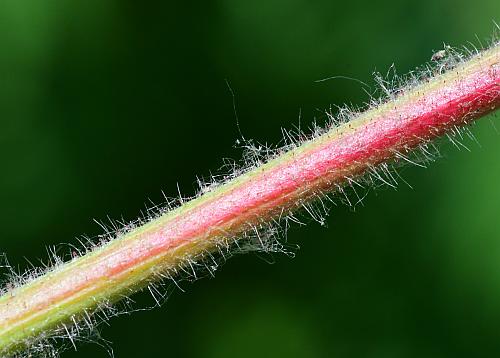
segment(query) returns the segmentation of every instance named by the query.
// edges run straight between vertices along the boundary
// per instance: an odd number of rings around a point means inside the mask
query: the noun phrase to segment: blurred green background
[[[224,80],[228,79],[234,89],[241,129],[245,137],[276,144],[281,138],[280,127],[293,128],[302,112],[302,126],[325,119],[321,111],[331,104],[361,104],[368,99],[358,82],[341,79],[315,83],[318,79],[336,75],[349,76],[373,84],[373,70],[385,72],[393,62],[401,74],[428,60],[445,42],[457,46],[489,38],[500,15],[499,0],[344,1],[269,0],[167,1],[5,1],[0,2],[0,252],[7,252],[10,262],[21,270],[31,261],[46,257],[45,246],[61,243],[76,243],[76,236],[102,233],[92,218],[135,218],[148,198],[158,203],[164,193],[175,197],[177,181],[184,195],[195,193],[195,175],[205,175],[221,166],[223,157],[239,158],[241,152],[233,147],[238,135],[231,96]],[[492,122],[500,128],[497,116],[482,120],[474,129],[481,146],[468,141],[471,153],[445,146],[443,159],[426,170],[409,167],[402,174],[415,189],[403,185],[397,190],[380,189],[354,210],[341,206],[333,208],[326,229],[316,224],[290,231],[288,240],[301,246],[295,259],[276,254],[273,266],[255,255],[240,256],[227,263],[214,279],[205,279],[173,293],[163,308],[113,319],[110,326],[101,326],[102,336],[112,342],[116,357],[489,357],[500,354],[500,137]],[[107,357],[106,351],[94,344],[81,344],[77,352],[69,350],[62,357]],[[153,303],[146,293],[135,296],[140,308]]]

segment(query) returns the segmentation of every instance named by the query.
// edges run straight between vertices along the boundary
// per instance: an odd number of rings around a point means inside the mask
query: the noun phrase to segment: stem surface
[[[85,255],[57,267],[23,286],[10,290],[0,298],[0,353],[7,354],[30,344],[36,337],[81,320],[104,302],[113,302],[131,294],[157,279],[157,273],[174,269],[182,264],[183,260],[217,250],[218,239],[239,236],[263,222],[268,223],[292,212],[314,198],[335,190],[382,163],[403,158],[413,149],[491,112],[500,106],[500,49],[498,45],[473,57],[458,67],[413,88],[391,100],[365,112],[349,122],[333,128],[317,138],[310,140],[229,182],[141,226]]]

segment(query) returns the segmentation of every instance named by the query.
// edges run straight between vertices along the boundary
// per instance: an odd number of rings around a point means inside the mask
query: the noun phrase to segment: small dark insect
[[[433,54],[431,58],[431,61],[440,61],[444,59],[448,55],[450,48],[451,50],[450,46],[446,45],[445,45],[443,50],[441,50]]]
[[[439,61],[445,58],[446,56],[446,50],[440,50],[432,55],[431,60],[434,61]]]

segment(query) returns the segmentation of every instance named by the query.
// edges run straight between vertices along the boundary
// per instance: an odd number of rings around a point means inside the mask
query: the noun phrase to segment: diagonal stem
[[[331,129],[324,134],[308,141],[230,181],[131,231],[83,256],[54,268],[45,274],[20,287],[10,290],[0,298],[0,353],[6,354],[25,347],[40,337],[50,336],[51,332],[75,324],[106,303],[118,301],[164,276],[175,275],[186,263],[217,250],[222,240],[239,237],[265,223],[270,223],[293,212],[317,197],[335,191],[381,164],[391,161],[409,160],[407,154],[435,138],[451,132],[500,107],[500,45],[496,46],[477,55],[455,68],[408,90],[390,101],[368,110],[351,121]]]

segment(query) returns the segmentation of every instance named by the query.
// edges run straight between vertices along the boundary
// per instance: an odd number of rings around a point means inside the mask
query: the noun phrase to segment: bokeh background
[[[102,233],[92,219],[135,218],[148,200],[162,201],[161,190],[175,197],[178,183],[185,196],[195,193],[195,175],[205,175],[221,166],[223,157],[239,158],[241,152],[233,147],[238,133],[228,81],[234,91],[242,134],[262,142],[275,143],[281,139],[281,127],[292,128],[301,113],[302,127],[325,118],[322,111],[331,104],[361,104],[368,99],[359,82],[340,79],[316,83],[319,78],[342,75],[373,84],[373,71],[385,72],[394,62],[398,73],[406,73],[427,60],[446,43],[456,46],[472,43],[478,46],[494,32],[493,20],[500,20],[500,4],[497,0],[343,1],[270,0],[164,1],[4,1],[0,2],[0,249],[19,270],[47,255],[44,247],[61,243],[76,243],[76,236]],[[165,307],[113,319],[110,326],[101,326],[102,336],[112,342],[116,357],[486,357],[500,354],[500,137],[493,124],[500,128],[498,117],[491,116],[474,127],[480,146],[466,140],[471,152],[444,146],[444,158],[427,169],[407,167],[402,174],[413,187],[373,191],[358,208],[334,207],[325,229],[316,224],[290,230],[289,241],[301,246],[294,259],[276,254],[273,265],[256,255],[239,256],[226,264],[214,279],[205,279],[186,286],[187,293],[173,292]],[[108,353],[96,344],[83,344],[62,357],[108,357]],[[134,296],[140,308],[153,303],[146,293]]]

